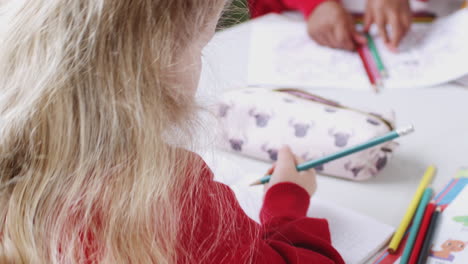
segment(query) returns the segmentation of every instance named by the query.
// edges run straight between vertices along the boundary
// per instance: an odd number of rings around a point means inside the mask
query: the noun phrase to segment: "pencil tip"
[[[388,72],[384,70],[383,69],[380,73],[382,77],[386,79],[387,78],[389,77]]]
[[[372,86],[375,93],[379,93],[380,91],[380,85],[378,84],[373,84]]]
[[[261,184],[259,181],[256,181],[252,183],[248,186],[255,186]]]

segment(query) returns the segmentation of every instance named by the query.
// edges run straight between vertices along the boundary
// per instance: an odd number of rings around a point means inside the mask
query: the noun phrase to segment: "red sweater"
[[[317,219],[306,217],[306,212],[309,206],[310,197],[304,188],[292,183],[282,183],[272,186],[266,193],[260,215],[261,225],[249,218],[240,207],[231,189],[226,185],[213,181],[213,175],[210,169],[204,164],[202,181],[203,187],[195,199],[194,204],[200,205],[195,215],[191,212],[186,214],[192,216],[184,221],[188,224],[181,237],[182,245],[181,252],[190,252],[190,259],[181,258],[180,263],[263,263],[267,264],[284,263],[333,264],[344,264],[344,261],[332,245],[327,221],[323,219]],[[216,206],[211,206],[222,203],[225,210],[221,212],[216,210]]]
[[[302,12],[307,18],[317,6],[323,2],[329,0],[249,0],[249,5],[252,18],[254,18],[271,12],[278,13],[287,10],[297,10]]]

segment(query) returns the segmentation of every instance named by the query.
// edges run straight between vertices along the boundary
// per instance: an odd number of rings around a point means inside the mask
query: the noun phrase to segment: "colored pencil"
[[[377,88],[376,92],[379,92],[380,88],[382,88],[383,87],[382,76],[375,59],[369,47],[367,47],[367,48],[363,50],[365,56],[368,62],[371,72],[375,79]]]
[[[419,254],[420,256],[422,245],[423,247],[424,240],[426,236],[428,228],[430,224],[430,221],[435,210],[436,206],[434,202],[431,202],[427,207],[426,211],[425,211],[421,226],[417,235],[415,243],[408,263],[411,264],[416,264],[418,260]]]
[[[427,169],[422,179],[404,216],[400,224],[391,241],[389,246],[388,251],[392,254],[396,252],[405,233],[414,215],[423,195],[424,191],[429,184],[432,180],[434,176],[436,169],[435,167],[431,165]]]
[[[386,78],[388,75],[381,58],[379,53],[372,36],[368,33],[365,34],[367,41],[367,42],[369,49],[371,52],[379,72],[382,77]]]
[[[441,208],[439,207],[438,206],[431,218],[429,227],[420,253],[419,256],[417,264],[422,264],[426,263],[433,237],[436,229],[439,216],[441,212]]]
[[[392,131],[383,136],[375,138],[371,140],[361,144],[351,147],[330,155],[314,160],[306,162],[301,164],[296,167],[298,171],[302,171],[310,169],[351,154],[358,152],[394,139],[414,132],[414,126],[409,126],[403,128]],[[268,183],[272,175],[267,175],[262,178],[258,180],[250,185],[256,185]]]
[[[367,46],[359,46],[357,50],[361,59],[364,68],[368,77],[369,81],[375,92],[379,92],[379,89],[377,81],[377,77],[373,68],[371,64],[371,59],[370,52]]]
[[[408,264],[409,258],[414,246],[414,243],[419,232],[423,216],[428,204],[432,198],[433,193],[433,189],[429,186],[424,192],[423,196],[416,212],[411,228],[409,232],[408,239],[399,264]]]

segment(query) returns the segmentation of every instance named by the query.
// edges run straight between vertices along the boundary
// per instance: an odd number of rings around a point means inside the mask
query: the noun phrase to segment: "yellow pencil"
[[[396,252],[407,229],[413,217],[422,197],[423,193],[425,189],[431,182],[434,176],[436,170],[435,166],[431,165],[427,169],[422,179],[412,200],[401,222],[392,239],[388,248],[388,253],[394,253]]]

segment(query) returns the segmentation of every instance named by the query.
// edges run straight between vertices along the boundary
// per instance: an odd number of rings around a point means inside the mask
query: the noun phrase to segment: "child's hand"
[[[333,48],[352,50],[356,49],[356,43],[362,44],[366,43],[366,39],[356,31],[353,19],[349,13],[344,9],[342,5],[335,1],[326,1],[317,6],[316,8],[309,17],[308,22],[308,32],[312,39],[321,45],[327,46]]]
[[[298,172],[296,168],[298,164],[303,162],[303,160],[297,157],[291,152],[290,148],[286,146],[280,149],[278,155],[278,160],[274,166],[269,170],[268,174],[272,174],[272,176],[269,183],[265,185],[265,192],[272,186],[278,183],[285,182],[291,182],[296,184],[300,186],[306,190],[311,197],[314,194],[317,188],[316,177],[315,170],[312,169],[305,171]]]
[[[377,25],[380,37],[383,39],[389,49],[393,51],[396,51],[400,42],[408,31],[411,25],[411,18],[412,16],[408,0],[368,0],[367,3],[364,19],[365,32],[369,30],[370,26],[374,23]],[[392,33],[390,38],[386,25],[390,25]]]

